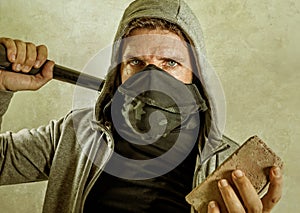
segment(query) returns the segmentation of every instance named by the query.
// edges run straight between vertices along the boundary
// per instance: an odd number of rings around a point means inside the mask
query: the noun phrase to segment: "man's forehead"
[[[123,54],[128,55],[148,55],[157,54],[163,56],[175,56],[188,57],[188,50],[186,42],[180,39],[173,36],[168,35],[154,34],[151,34],[147,35],[142,35],[132,36],[124,39],[123,42]]]

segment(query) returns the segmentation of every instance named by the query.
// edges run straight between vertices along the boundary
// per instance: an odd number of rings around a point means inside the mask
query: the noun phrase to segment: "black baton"
[[[53,78],[57,80],[69,83],[74,84],[87,88],[99,91],[103,88],[104,80],[78,71],[62,66],[55,64],[53,70]],[[12,69],[12,65],[7,58],[6,49],[4,45],[0,44],[0,69],[7,71],[13,71]],[[24,74],[35,75],[41,71],[43,67],[39,68],[33,68],[27,73],[21,73]]]

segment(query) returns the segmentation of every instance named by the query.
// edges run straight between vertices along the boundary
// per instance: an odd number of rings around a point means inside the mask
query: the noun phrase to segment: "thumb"
[[[47,61],[45,65],[43,67],[42,71],[34,76],[33,75],[32,84],[32,90],[36,90],[40,88],[53,78],[53,68],[55,63],[52,61]]]

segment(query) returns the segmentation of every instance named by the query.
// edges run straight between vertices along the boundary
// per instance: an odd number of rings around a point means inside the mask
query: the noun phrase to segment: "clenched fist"
[[[15,40],[8,38],[0,38],[0,43],[6,47],[8,60],[12,63],[12,70],[15,72],[5,71],[0,69],[0,90],[5,91],[35,90],[40,88],[52,79],[54,62],[52,61],[47,61],[48,53],[47,46],[43,45],[36,46],[35,44],[28,42],[24,42],[19,40]],[[35,75],[25,75],[33,68],[39,68],[43,66],[43,68],[41,72]]]

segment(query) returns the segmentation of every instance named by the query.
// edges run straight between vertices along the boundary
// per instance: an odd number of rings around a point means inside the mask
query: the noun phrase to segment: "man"
[[[11,184],[43,180],[49,180],[42,212],[152,212],[156,211],[175,212],[189,212],[191,207],[184,201],[184,196],[210,173],[233,151],[237,148],[236,144],[222,135],[222,110],[223,100],[220,95],[212,70],[208,69],[204,56],[205,52],[199,24],[189,7],[182,1],[137,0],[126,9],[115,38],[111,63],[104,85],[94,110],[88,109],[74,110],[60,120],[51,122],[46,126],[31,130],[22,130],[17,133],[5,133],[0,136],[1,149],[0,168],[0,184]],[[0,42],[6,46],[8,59],[13,63],[12,69],[16,72],[0,71],[0,116],[5,113],[14,92],[22,90],[37,90],[51,79],[54,62],[47,61],[47,47],[1,37]],[[281,196],[282,178],[279,168],[272,168],[270,172],[270,185],[268,193],[261,200],[242,171],[234,171],[232,177],[236,187],[236,191],[224,179],[218,183],[220,191],[229,212],[270,212]],[[33,67],[38,68],[44,65],[42,72],[34,76],[21,74],[29,71]],[[208,205],[208,212],[219,212],[218,204],[213,201]]]

